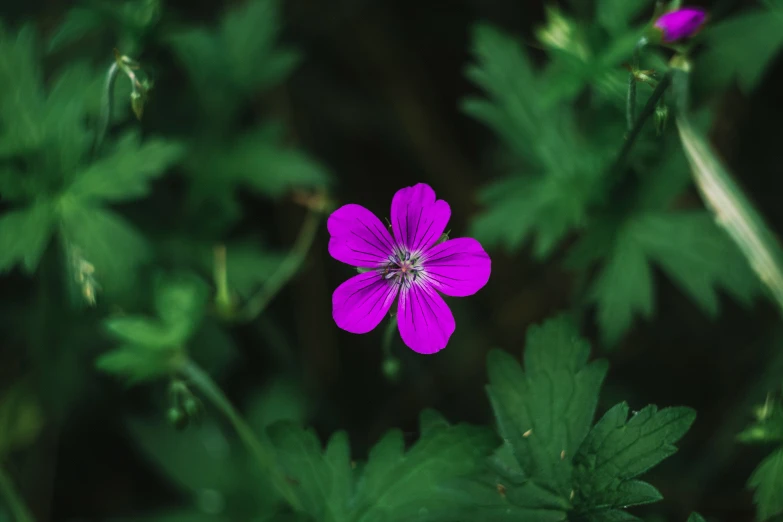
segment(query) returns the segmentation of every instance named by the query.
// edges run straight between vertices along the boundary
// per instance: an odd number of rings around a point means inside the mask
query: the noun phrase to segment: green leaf
[[[687,521],[688,522],[705,522],[705,519],[699,514],[695,512],[692,512]]]
[[[755,489],[754,498],[757,508],[759,520],[766,520],[783,512],[783,447],[770,455],[758,466],[748,481],[748,486]]]
[[[650,0],[598,0],[596,7],[597,19],[598,23],[612,33],[620,33],[628,28],[636,18],[640,16],[645,10],[649,11],[650,17],[653,13],[653,2]]]
[[[108,293],[121,292],[131,287],[135,281],[137,268],[149,259],[150,253],[148,245],[143,237],[123,219],[114,213],[99,207],[81,204],[73,200],[64,200],[61,205],[61,229],[65,243],[72,256],[85,261],[94,267],[94,276],[101,288]]]
[[[32,274],[36,269],[40,259],[47,246],[52,235],[55,221],[54,209],[50,201],[38,200],[28,207],[12,211],[0,216],[0,273],[7,271],[17,264],[21,264],[27,274]]]
[[[336,432],[328,442],[326,450],[322,454],[320,441],[312,430],[303,430],[293,423],[284,421],[273,426],[269,429],[271,439],[278,452],[281,466],[289,481],[295,485],[295,491],[303,510],[317,520],[338,522],[349,520],[348,503],[353,493],[353,473],[350,462],[350,452],[347,436],[344,432]]]
[[[165,325],[154,319],[143,317],[131,317],[120,317],[110,318],[105,321],[105,326],[109,332],[122,341],[138,346],[146,348],[171,348],[184,340]]]
[[[747,93],[755,88],[783,45],[783,9],[771,9],[767,11],[758,10],[734,17],[711,26],[705,33],[706,48],[695,63],[695,71],[699,74],[715,89],[725,87],[728,82],[736,79],[741,89]]]
[[[37,49],[37,40],[33,26],[26,26],[13,35],[0,24],[0,83],[3,87],[0,91],[0,158],[13,155],[25,154],[38,149],[43,142],[46,130],[43,115],[45,99]]]
[[[266,89],[284,80],[299,61],[299,54],[278,44],[278,36],[282,26],[278,0],[252,0],[224,14],[218,30],[191,29],[173,34],[167,38],[175,53],[193,78],[205,108],[215,113],[220,107],[237,107],[236,95],[245,96],[257,91]]]
[[[629,238],[622,235],[617,237],[617,242],[610,257],[594,283],[590,293],[591,298],[598,306],[598,322],[605,341],[609,345],[614,345],[631,326],[635,315],[640,314],[646,318],[650,318],[654,308],[654,288],[651,267],[642,248],[631,234]],[[622,234],[628,234],[627,229]]]
[[[179,274],[166,277],[160,277],[157,282],[155,292],[155,304],[156,312],[163,322],[181,342],[187,340],[199,325],[203,317],[207,299],[208,290],[204,282],[199,278],[189,274]]]
[[[565,499],[569,498],[571,490],[571,460],[589,431],[597,403],[599,391],[607,370],[606,361],[587,362],[590,348],[588,343],[580,338],[574,326],[565,318],[558,318],[528,330],[523,370],[514,358],[502,351],[492,351],[488,358],[489,385],[488,392],[497,420],[499,433],[507,443],[525,476],[558,493]]]
[[[284,80],[300,61],[300,54],[280,45],[278,41],[282,26],[280,0],[250,0],[239,7],[227,12],[222,21],[219,36],[223,46],[223,55],[226,61],[226,70],[231,76],[235,84],[245,92],[266,89]]]
[[[724,290],[743,303],[749,303],[759,290],[758,282],[743,256],[727,235],[716,225],[706,211],[685,212],[643,212],[628,219],[616,235],[606,262],[591,288],[590,298],[598,307],[598,320],[605,343],[610,346],[616,343],[632,324],[634,316],[640,314],[648,319],[654,310],[653,282],[650,264],[654,262],[711,317],[717,316],[719,307],[717,289]],[[598,245],[604,243],[588,235],[583,241]],[[574,247],[584,252],[585,244]]]
[[[104,18],[97,10],[80,7],[76,7],[69,10],[64,19],[57,28],[49,40],[47,47],[49,53],[57,51],[63,47],[79,40],[86,34],[101,28],[105,22]]]
[[[545,86],[541,84],[524,51],[514,39],[489,26],[480,25],[475,29],[473,45],[477,63],[467,69],[467,76],[485,91],[488,99],[468,99],[463,104],[464,111],[493,129],[513,154],[520,165],[513,168],[525,171],[525,176],[511,177],[493,184],[484,191],[481,198],[488,210],[479,216],[473,225],[473,234],[489,246],[503,243],[511,250],[519,249],[532,233],[536,234],[535,255],[540,258],[548,255],[569,231],[583,223],[588,205],[600,195],[599,179],[603,176],[607,156],[601,147],[594,147],[577,135],[574,119],[566,105],[544,103]]]
[[[36,397],[25,383],[16,383],[5,389],[0,399],[0,458],[6,459],[11,452],[25,448],[35,441],[45,424],[44,413]]]
[[[457,506],[443,500],[448,498],[444,485],[453,479],[472,473],[479,467],[481,460],[496,445],[496,437],[486,429],[463,425],[451,426],[432,412],[422,413],[421,423],[422,429],[421,438],[405,453],[402,433],[398,430],[389,431],[373,448],[358,480],[353,480],[357,472],[352,470],[346,435],[341,432],[333,435],[323,454],[316,435],[285,421],[270,427],[270,436],[278,451],[280,464],[293,484],[305,512],[322,521],[422,520],[445,521],[461,516]]]
[[[121,201],[143,197],[148,193],[150,180],[162,175],[166,169],[178,160],[183,151],[179,145],[158,139],[152,139],[140,144],[137,135],[131,133],[122,138],[107,156],[90,164],[87,168],[78,174],[68,190],[73,197],[89,200]]]
[[[124,378],[128,384],[133,385],[154,380],[169,375],[175,371],[182,356],[179,349],[164,349],[152,350],[147,347],[132,345],[123,345],[108,352],[98,357],[96,361],[96,368],[106,373]]]
[[[355,502],[357,515],[353,519],[359,522],[370,522],[378,520],[416,520],[449,521],[462,517],[461,507],[447,501],[449,495],[444,487],[453,480],[469,475],[480,469],[482,460],[498,444],[495,435],[485,428],[462,424],[451,426],[441,417],[433,412],[424,410],[420,417],[421,437],[406,453],[402,433],[398,430],[391,430],[371,449],[368,460],[358,484]]]
[[[328,184],[330,180],[327,170],[304,153],[295,149],[285,148],[270,140],[267,129],[260,128],[243,135],[226,146],[197,152],[188,162],[189,169],[200,179],[206,180],[206,189],[215,184],[211,181],[218,172],[225,182],[230,182],[236,185],[245,185],[271,197],[279,197],[292,188],[319,188]]]
[[[659,410],[653,405],[648,406],[628,418],[629,410],[627,404],[621,403],[610,409],[593,428],[583,443],[574,459],[574,482],[577,486],[575,498],[576,509],[580,512],[592,512],[654,502],[662,498],[656,489],[650,485],[634,479],[676,452],[674,444],[687,432],[695,419],[695,413],[692,409],[683,407],[672,407]]]

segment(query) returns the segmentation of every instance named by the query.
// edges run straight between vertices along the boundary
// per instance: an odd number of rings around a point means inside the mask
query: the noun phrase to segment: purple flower
[[[431,354],[444,348],[455,329],[454,317],[439,292],[449,296],[466,296],[474,294],[488,282],[491,269],[491,260],[477,240],[470,238],[457,238],[439,242],[451,215],[450,207],[444,200],[436,200],[435,191],[425,183],[399,189],[392,200],[391,217],[393,236],[375,215],[360,205],[348,204],[331,213],[327,225],[330,235],[329,254],[337,260],[367,270],[343,283],[333,293],[333,317],[338,327],[352,333],[367,333],[376,327],[386,315],[398,297],[398,328],[405,344],[418,353]]]
[[[702,26],[706,20],[707,14],[705,10],[698,8],[691,7],[687,8],[682,8],[672,12],[667,13],[658,18],[653,26],[663,31],[663,42],[673,42],[694,35]]]

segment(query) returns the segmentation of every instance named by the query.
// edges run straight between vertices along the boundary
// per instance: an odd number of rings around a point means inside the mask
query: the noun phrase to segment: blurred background
[[[283,2],[281,41],[302,53],[302,61],[284,82],[251,99],[239,115],[240,127],[268,117],[285,124],[287,140],[323,165],[333,176],[330,193],[336,204],[359,203],[381,217],[389,216],[391,199],[397,189],[424,181],[452,206],[451,237],[465,236],[480,207],[477,191],[504,173],[496,167],[497,137],[459,109],[461,99],[480,92],[463,74],[471,58],[471,27],[485,21],[530,43],[545,18],[544,3],[518,0],[287,0]],[[238,408],[263,418],[265,405],[305,419],[323,440],[339,428],[348,431],[354,458],[362,458],[387,429],[398,427],[415,441],[419,411],[434,407],[452,422],[493,423],[486,393],[485,355],[494,347],[521,355],[527,327],[571,308],[576,281],[561,262],[573,238],[567,238],[546,261],[536,260],[528,246],[515,252],[492,247],[493,273],[488,285],[472,298],[449,300],[458,326],[446,350],[423,357],[406,348],[395,333],[390,351],[402,364],[396,380],[383,373],[383,325],[367,335],[352,335],[337,328],[331,316],[331,293],[355,272],[327,255],[328,232],[322,224],[300,269],[257,320],[196,338],[212,373]],[[165,417],[166,382],[130,388],[94,370],[94,358],[112,345],[94,326],[111,307],[70,310],[56,290],[42,296],[41,278],[59,279],[55,260],[33,278],[14,271],[0,278],[0,385],[6,392],[21,383],[41,400],[31,413],[30,435],[7,464],[38,520],[153,520],[152,513],[190,503],[176,483],[188,476],[215,475],[214,464],[184,453]],[[733,521],[753,520],[752,493],[745,488],[747,478],[769,449],[736,445],[733,437],[751,421],[750,407],[764,401],[770,383],[782,377],[780,320],[774,308],[761,298],[748,308],[722,294],[720,315],[713,321],[663,274],[655,273],[655,312],[650,320],[639,319],[611,350],[602,346],[593,311],[584,320],[583,334],[594,344],[593,355],[608,358],[611,367],[598,411],[624,399],[636,410],[647,404],[692,406],[698,413],[696,424],[681,443],[679,452],[647,477],[664,495],[665,501],[634,512],[651,520],[683,520],[691,510]],[[716,149],[777,233],[783,223],[780,147],[782,57],[774,59],[751,95],[733,85],[711,90],[708,73],[700,75],[695,96],[713,111],[711,138]],[[190,126],[186,73],[167,48],[150,41],[134,56],[156,80],[140,124],[127,116],[117,127],[141,125],[145,134],[179,134]],[[225,231],[225,237],[254,237],[278,253],[291,248],[307,213],[289,194],[273,200],[243,189],[238,194],[239,216]],[[144,230],[210,228],[221,212],[202,207],[197,219],[183,218],[179,210],[186,188],[177,174],[155,181],[150,198],[122,205]],[[69,1],[5,2],[0,14],[9,27],[31,20],[44,35],[52,34],[73,5]],[[166,0],[162,21],[214,27],[227,7],[242,2]],[[83,57],[85,44],[98,64],[112,62],[112,35],[105,35],[46,58],[45,64]],[[718,19],[755,6],[752,1],[693,2],[708,8]],[[692,188],[681,200],[684,206],[701,206],[698,194]],[[538,64],[546,60],[545,53],[531,44],[526,51]],[[217,509],[214,498],[202,495],[197,502],[208,512]],[[208,407],[204,416],[223,426]]]

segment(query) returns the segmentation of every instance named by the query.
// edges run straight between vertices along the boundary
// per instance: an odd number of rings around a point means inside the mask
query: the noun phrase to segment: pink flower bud
[[[664,14],[655,22],[654,26],[663,32],[663,42],[672,42],[695,35],[705,22],[708,14],[703,9],[692,7],[688,8],[682,8],[675,11]]]

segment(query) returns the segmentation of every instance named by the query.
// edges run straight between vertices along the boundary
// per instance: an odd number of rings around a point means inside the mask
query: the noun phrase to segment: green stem
[[[397,323],[398,321],[396,315],[390,319],[390,320],[384,333],[382,344],[382,351],[385,357],[388,358],[392,357],[391,350],[391,346],[394,334],[397,328]]]
[[[100,120],[99,122],[98,133],[96,137],[95,150],[97,151],[100,147],[107,134],[111,118],[113,107],[113,95],[114,87],[119,69],[118,61],[114,61],[107,72],[101,104]]]
[[[672,75],[670,70],[660,81],[651,95],[638,118],[636,119],[632,128],[627,135],[622,148],[615,161],[614,170],[619,171],[625,164],[634,144],[647,120],[654,114],[657,103],[671,83]]]
[[[626,103],[626,117],[627,131],[629,134],[632,130],[636,119],[636,105],[637,83],[636,76],[639,66],[639,60],[641,48],[646,40],[642,39],[634,48],[631,69],[629,74],[627,98]]]
[[[307,216],[294,245],[286,258],[281,264],[277,270],[255,295],[249,299],[244,309],[239,315],[239,320],[248,321],[254,319],[262,313],[277,294],[296,273],[304,261],[310,249],[315,238],[320,220],[320,212],[313,210]]]
[[[0,466],[0,493],[7,503],[7,506],[16,522],[35,522],[34,518],[16,489],[13,482],[4,469]]]
[[[237,411],[220,388],[205,371],[192,361],[188,361],[183,365],[182,372],[184,377],[229,420],[244,443],[258,462],[261,469],[267,473],[274,487],[283,499],[296,511],[301,511],[302,507],[291,484],[284,474],[278,469],[274,452],[269,446],[262,443],[252,429]]]

